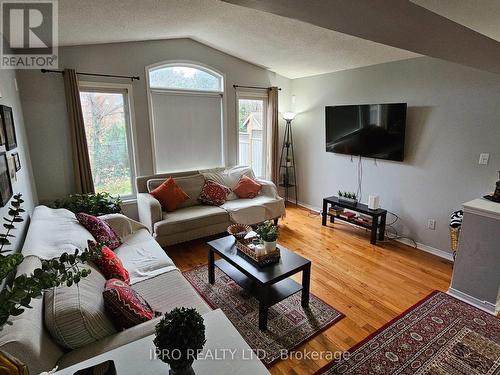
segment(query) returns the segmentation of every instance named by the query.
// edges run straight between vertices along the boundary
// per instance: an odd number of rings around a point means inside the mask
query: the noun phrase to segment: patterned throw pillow
[[[210,205],[219,206],[225,203],[228,195],[231,191],[229,188],[225,186],[211,180],[207,180],[204,185],[198,199],[200,202]]]
[[[112,318],[115,324],[119,328],[126,329],[141,323],[152,319],[159,314],[153,310],[140,294],[122,281],[117,279],[106,280],[106,282],[103,294],[105,308]]]
[[[87,214],[83,213],[79,213],[75,215],[77,219],[91,234],[98,243],[105,243],[110,249],[114,250],[122,244],[120,239],[111,227],[107,223],[100,219],[94,216]]]
[[[118,279],[128,284],[130,283],[129,273],[115,253],[107,246],[102,246],[100,250],[101,252],[101,256],[93,261],[98,267],[101,272],[107,280],[112,279]],[[88,241],[89,250],[94,248],[99,245],[92,241]]]
[[[243,175],[240,179],[238,183],[232,191],[240,198],[255,198],[261,190],[262,186],[261,184],[249,177]]]
[[[168,212],[172,212],[176,210],[181,204],[189,198],[189,197],[176,183],[173,178],[169,177],[166,181],[156,188],[150,192],[160,203],[163,209]]]

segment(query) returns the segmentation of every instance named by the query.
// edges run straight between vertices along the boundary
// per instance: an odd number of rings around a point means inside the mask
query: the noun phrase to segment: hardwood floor
[[[312,261],[311,292],[344,313],[347,317],[296,349],[312,351],[345,351],[414,304],[434,290],[446,291],[450,283],[452,267],[450,262],[394,241],[373,245],[369,244],[369,233],[345,223],[328,224],[329,227],[322,227],[320,216],[305,209],[291,206],[287,208],[287,217],[280,221],[280,237],[278,242]],[[206,238],[167,248],[167,252],[182,271],[207,262]],[[327,360],[305,360],[289,359],[278,363],[270,368],[271,374],[311,374],[328,362]]]

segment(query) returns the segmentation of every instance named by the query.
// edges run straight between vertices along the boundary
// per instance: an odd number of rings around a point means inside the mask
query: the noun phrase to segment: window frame
[[[149,65],[145,67],[146,86],[147,92],[149,125],[151,144],[151,153],[153,174],[159,173],[157,167],[155,152],[156,144],[154,126],[152,93],[163,93],[170,94],[212,96],[217,95],[221,97],[221,163],[220,167],[225,166],[228,159],[227,122],[227,100],[226,75],[220,71],[200,62],[189,60],[166,60]],[[149,72],[160,68],[169,66],[190,67],[205,71],[219,76],[221,80],[221,87],[222,91],[206,90],[175,89],[151,87]],[[186,172],[173,169],[165,173]]]
[[[124,104],[124,109],[129,116],[125,116],[126,122],[126,132],[128,148],[128,153],[130,169],[130,177],[132,189],[132,194],[120,196],[124,204],[136,200],[137,192],[136,184],[137,170],[138,163],[136,149],[137,151],[136,138],[135,114],[133,96],[133,88],[132,84],[114,83],[91,81],[78,81],[79,91],[88,92],[119,93],[124,94],[125,99]]]
[[[240,165],[240,150],[239,133],[240,135],[239,126],[239,99],[258,100],[263,100],[263,138],[262,145],[263,149],[262,156],[263,154],[262,166],[263,176],[256,176],[259,178],[265,179],[267,175],[267,143],[268,139],[267,118],[267,113],[269,97],[268,92],[261,89],[236,89],[235,113],[236,145],[236,156],[237,164]]]

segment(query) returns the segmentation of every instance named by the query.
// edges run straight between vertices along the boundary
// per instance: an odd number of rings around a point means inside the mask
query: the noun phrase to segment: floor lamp
[[[297,202],[298,204],[296,173],[294,156],[293,139],[291,123],[294,118],[295,118],[296,114],[292,112],[286,112],[281,115],[286,122],[286,123],[279,165],[280,171],[280,186],[285,188],[285,204],[287,204],[289,197],[289,190],[294,189],[295,202],[297,206]]]

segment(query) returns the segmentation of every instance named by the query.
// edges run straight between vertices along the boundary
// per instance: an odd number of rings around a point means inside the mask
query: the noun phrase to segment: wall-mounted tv
[[[326,121],[326,151],[335,153],[398,161],[404,161],[405,128],[407,103],[392,103],[388,104],[374,104],[325,106]]]

